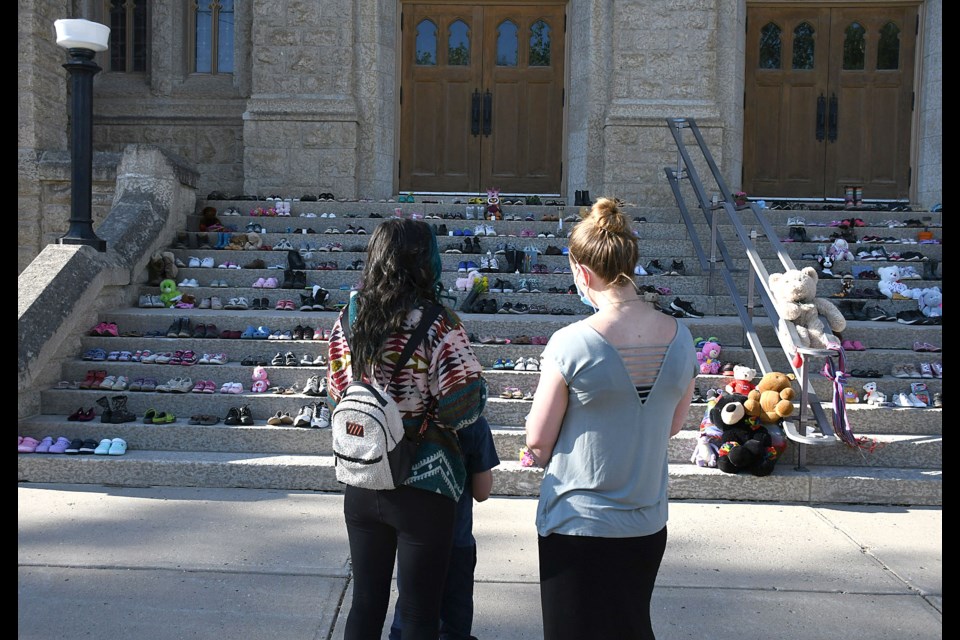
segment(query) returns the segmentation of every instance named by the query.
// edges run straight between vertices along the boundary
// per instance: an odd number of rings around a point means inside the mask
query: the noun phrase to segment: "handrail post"
[[[714,208],[711,212],[711,218],[710,216],[711,226],[710,253],[709,264],[710,262],[710,277],[708,283],[708,291],[709,295],[714,295],[714,285],[713,278],[715,270],[715,266],[717,262],[717,252],[718,222],[719,218],[718,209]]]
[[[755,309],[755,299],[756,295],[755,286],[757,274],[751,262],[747,275],[747,295],[746,312],[751,321],[754,317]],[[755,229],[751,229],[750,236],[750,240],[755,249],[758,234]],[[746,335],[744,335],[743,347],[749,346],[746,339]]]

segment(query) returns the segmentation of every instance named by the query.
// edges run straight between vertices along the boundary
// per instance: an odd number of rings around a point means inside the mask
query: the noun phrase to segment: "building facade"
[[[97,57],[103,70],[95,79],[94,149],[107,159],[130,143],[157,143],[193,162],[201,174],[201,193],[284,195],[331,193],[339,197],[387,198],[401,192],[480,193],[493,186],[506,193],[558,195],[572,202],[575,189],[641,204],[669,205],[673,200],[662,168],[677,163],[666,121],[673,117],[695,117],[728,183],[760,198],[842,198],[844,184],[863,185],[865,199],[898,199],[928,208],[941,200],[942,9],[940,0],[839,2],[712,0],[544,0],[451,2],[403,0],[109,1],[19,0],[19,198],[21,266],[66,228],[70,190],[62,178],[70,124],[64,52],[55,45],[53,20],[79,16],[111,26],[111,48]],[[107,160],[100,177],[109,184]],[[106,191],[98,209],[110,206]]]

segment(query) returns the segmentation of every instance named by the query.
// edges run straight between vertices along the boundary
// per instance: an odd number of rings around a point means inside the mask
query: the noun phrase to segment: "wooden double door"
[[[865,199],[900,199],[909,197],[911,130],[914,89],[913,85],[918,6],[890,5],[819,6],[814,4],[800,6],[752,5],[748,7],[746,55],[744,133],[744,190],[754,197],[843,198],[845,185],[861,185]]]
[[[505,193],[560,193],[562,174],[565,2],[542,1],[535,3],[496,4],[485,2],[462,4],[402,2],[401,24],[402,52],[400,100],[400,146],[399,185],[401,191],[474,193],[497,187]]]

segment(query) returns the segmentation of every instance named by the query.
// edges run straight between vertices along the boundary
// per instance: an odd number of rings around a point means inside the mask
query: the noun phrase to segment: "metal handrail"
[[[711,295],[715,273],[720,275],[732,300],[745,332],[746,340],[762,373],[766,374],[772,370],[753,321],[754,297],[758,297],[775,330],[782,349],[801,387],[797,419],[783,421],[784,431],[789,439],[800,444],[798,455],[798,467],[803,469],[805,462],[805,445],[833,445],[841,441],[826,414],[809,380],[810,362],[818,358],[832,358],[838,354],[831,350],[799,347],[800,341],[794,324],[781,318],[774,303],[769,286],[769,274],[756,247],[758,238],[765,238],[784,270],[796,269],[791,257],[784,249],[773,226],[755,203],[735,206],[733,196],[711,154],[694,119],[690,118],[668,118],[667,123],[678,150],[676,168],[665,167],[665,172],[702,269],[708,272]],[[721,195],[712,200],[708,196],[683,138],[683,130],[690,130]],[[688,181],[710,230],[710,253],[704,250],[680,186],[682,180]],[[742,251],[751,267],[747,270],[736,268],[723,236],[719,232],[721,219],[733,227],[739,242],[736,252]],[[736,288],[733,274],[747,271],[748,296],[745,302]],[[740,217],[741,213],[762,232],[748,231]],[[794,354],[800,354],[799,363],[794,360]],[[807,423],[815,429],[808,434]]]

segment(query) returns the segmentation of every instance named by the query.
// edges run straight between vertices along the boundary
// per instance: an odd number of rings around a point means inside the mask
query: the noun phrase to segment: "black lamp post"
[[[92,136],[93,114],[93,78],[102,68],[93,60],[96,53],[107,49],[110,28],[102,24],[80,19],[56,20],[57,45],[69,51],[70,59],[63,66],[70,74],[71,111],[72,115],[71,140],[71,208],[70,225],[66,234],[58,240],[60,244],[87,244],[102,252],[106,251],[106,242],[95,235],[92,225],[92,175],[93,153]]]

